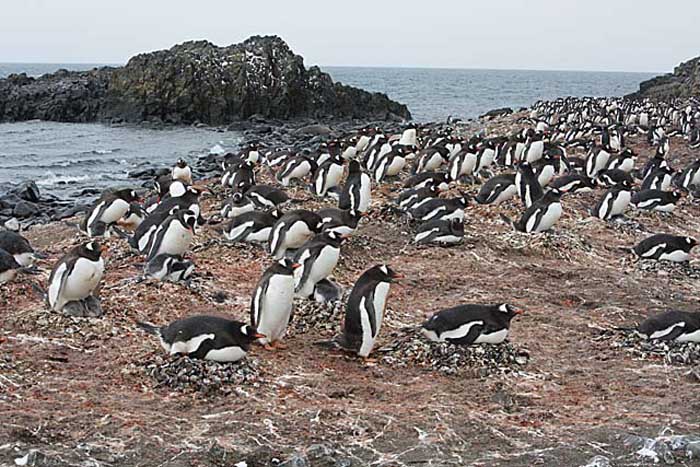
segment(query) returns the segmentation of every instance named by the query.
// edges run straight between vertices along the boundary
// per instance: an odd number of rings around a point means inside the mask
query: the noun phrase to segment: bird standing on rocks
[[[92,294],[97,288],[104,274],[104,260],[101,255],[107,249],[96,241],[92,241],[73,248],[56,263],[49,278],[49,284],[47,296],[49,306],[52,310],[76,316],[101,316],[102,310],[99,301]]]

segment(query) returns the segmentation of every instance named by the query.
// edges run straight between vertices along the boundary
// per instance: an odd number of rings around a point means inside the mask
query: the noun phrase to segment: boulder
[[[15,206],[13,210],[13,215],[19,218],[26,218],[33,217],[39,214],[40,210],[38,206],[34,203],[27,201],[22,200],[18,202]]]
[[[632,99],[650,98],[656,100],[668,100],[674,98],[684,98],[692,96],[700,96],[700,57],[697,57],[677,66],[672,73],[655,77],[640,84],[640,90],[625,97]]]
[[[38,202],[41,197],[39,189],[34,181],[25,181],[12,191],[22,199],[27,201],[34,202]]]

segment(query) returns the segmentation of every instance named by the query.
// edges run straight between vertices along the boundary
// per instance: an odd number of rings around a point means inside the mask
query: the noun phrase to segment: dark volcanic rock
[[[18,202],[15,206],[13,210],[13,215],[20,218],[28,218],[39,214],[39,207],[34,203],[22,200]]]
[[[672,73],[656,77],[640,83],[640,90],[625,97],[634,99],[645,98],[651,98],[657,100],[667,100],[673,98],[681,97],[700,96],[700,57],[697,57],[677,66]]]
[[[294,54],[283,40],[275,36],[254,36],[239,44],[221,48],[207,41],[184,42],[169,49],[134,56],[124,67],[114,68],[105,67],[85,72],[70,72],[63,70],[34,79],[21,73],[0,81],[0,121],[16,121],[32,119],[78,122],[99,121],[221,125],[253,117],[254,122],[305,117],[375,118],[384,120],[409,119],[410,114],[406,106],[392,101],[384,94],[368,92],[332,81],[331,77],[317,67],[305,68],[302,57]]]
[[[12,191],[18,196],[22,199],[27,201],[34,202],[38,202],[41,198],[39,189],[34,181],[28,181],[23,183]]]

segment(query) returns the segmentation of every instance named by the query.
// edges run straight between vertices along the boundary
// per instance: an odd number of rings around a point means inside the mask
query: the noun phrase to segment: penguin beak
[[[521,315],[525,313],[525,310],[520,308],[516,308],[514,311],[515,314],[517,315]]]
[[[402,274],[398,273],[394,273],[394,275],[392,277],[393,280],[398,280],[403,279],[406,277]]]
[[[103,253],[108,251],[108,247],[105,245],[101,245],[100,250]]]
[[[291,266],[293,270],[298,268],[301,267],[301,264],[297,263],[293,263]]]
[[[267,336],[263,334],[259,333],[256,333],[252,336],[257,339],[266,338]]]

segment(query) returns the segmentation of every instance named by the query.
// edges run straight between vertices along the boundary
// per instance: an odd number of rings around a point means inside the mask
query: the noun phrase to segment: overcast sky
[[[545,69],[666,72],[681,61],[700,55],[700,0],[485,0],[348,0],[341,2],[330,0],[219,0],[8,0],[3,2],[0,23],[0,62],[123,63],[135,53],[166,48],[184,40],[207,39],[222,46],[238,42],[253,34],[277,34],[284,38],[297,53],[305,57],[305,64],[523,69]]]

